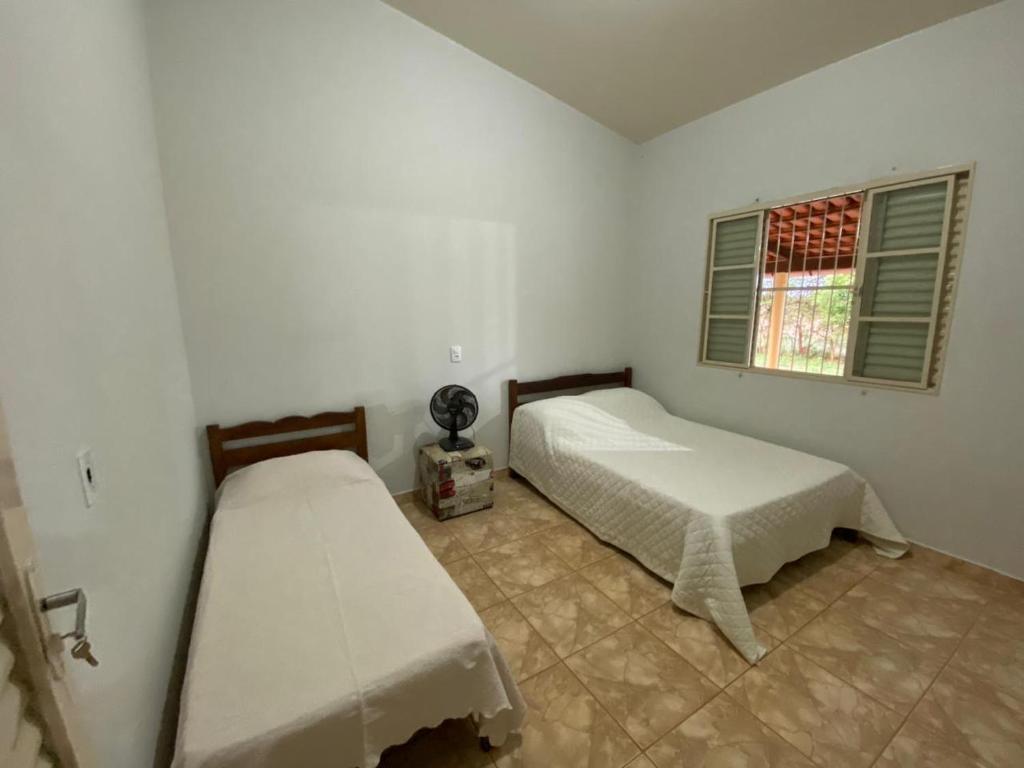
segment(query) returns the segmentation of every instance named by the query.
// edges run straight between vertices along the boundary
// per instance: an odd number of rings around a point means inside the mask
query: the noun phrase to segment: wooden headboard
[[[510,438],[512,421],[515,411],[519,404],[519,396],[546,394],[560,391],[582,389],[608,385],[632,386],[632,367],[626,367],[622,370],[608,373],[582,373],[565,375],[548,379],[523,382],[513,379],[508,382]]]
[[[290,416],[274,421],[253,421],[229,427],[221,427],[215,423],[206,427],[215,485],[219,486],[230,469],[245,466],[267,459],[320,450],[352,450],[364,459],[368,460],[365,414],[364,408],[360,406],[349,412],[325,412],[310,417]],[[229,448],[226,443],[306,432],[317,431],[316,435],[287,439]],[[334,430],[325,434],[325,430]]]

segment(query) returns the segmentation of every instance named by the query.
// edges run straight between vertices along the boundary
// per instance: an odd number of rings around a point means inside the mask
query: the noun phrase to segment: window
[[[970,167],[963,167],[944,172],[866,184],[861,188],[758,207],[711,218],[700,358],[706,364],[924,390],[938,387],[966,224]]]
[[[829,375],[843,375],[855,275],[854,271],[862,194],[854,193],[772,208],[769,212],[759,291],[754,367]]]

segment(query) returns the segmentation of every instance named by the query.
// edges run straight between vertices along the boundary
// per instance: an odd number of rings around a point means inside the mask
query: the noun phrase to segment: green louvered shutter
[[[714,220],[713,225],[704,305],[705,317],[701,361],[745,367],[749,366],[752,325],[755,308],[755,293],[760,256],[761,235],[763,227],[763,212],[748,214]]]
[[[870,190],[866,210],[867,218],[862,224],[862,242],[857,270],[859,299],[851,333],[851,354],[847,355],[847,377],[853,380],[883,382],[923,388],[928,386],[937,315],[939,310],[955,176],[946,176]]]

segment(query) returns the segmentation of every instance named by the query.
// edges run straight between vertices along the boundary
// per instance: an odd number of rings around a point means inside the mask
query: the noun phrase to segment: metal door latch
[[[60,636],[61,640],[69,638],[73,638],[75,642],[71,650],[71,657],[85,661],[95,668],[99,663],[91,651],[91,645],[88,640],[86,631],[87,603],[86,593],[80,587],[45,597],[40,600],[40,609],[43,613],[75,605],[76,609],[76,617],[75,626],[73,631]]]

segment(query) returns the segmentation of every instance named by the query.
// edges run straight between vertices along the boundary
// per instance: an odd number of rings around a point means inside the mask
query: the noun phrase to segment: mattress
[[[538,401],[516,408],[512,425],[510,466],[598,537],[630,553],[652,571],[673,584],[672,600],[681,608],[715,623],[748,661],[756,661],[766,650],[757,643],[740,587],[768,581],[782,565],[828,545],[834,527],[858,529],[883,556],[899,557],[908,547],[870,485],[845,465],[672,416],[654,399],[634,389],[611,389]]]
[[[385,747],[405,741],[419,729],[455,717],[475,716],[481,734],[497,744],[520,725],[526,709],[501,653],[469,603],[410,526],[373,470],[352,452],[324,451],[270,460],[239,471],[224,481],[213,523],[186,674],[174,767],[179,768],[344,768],[376,766]]]

